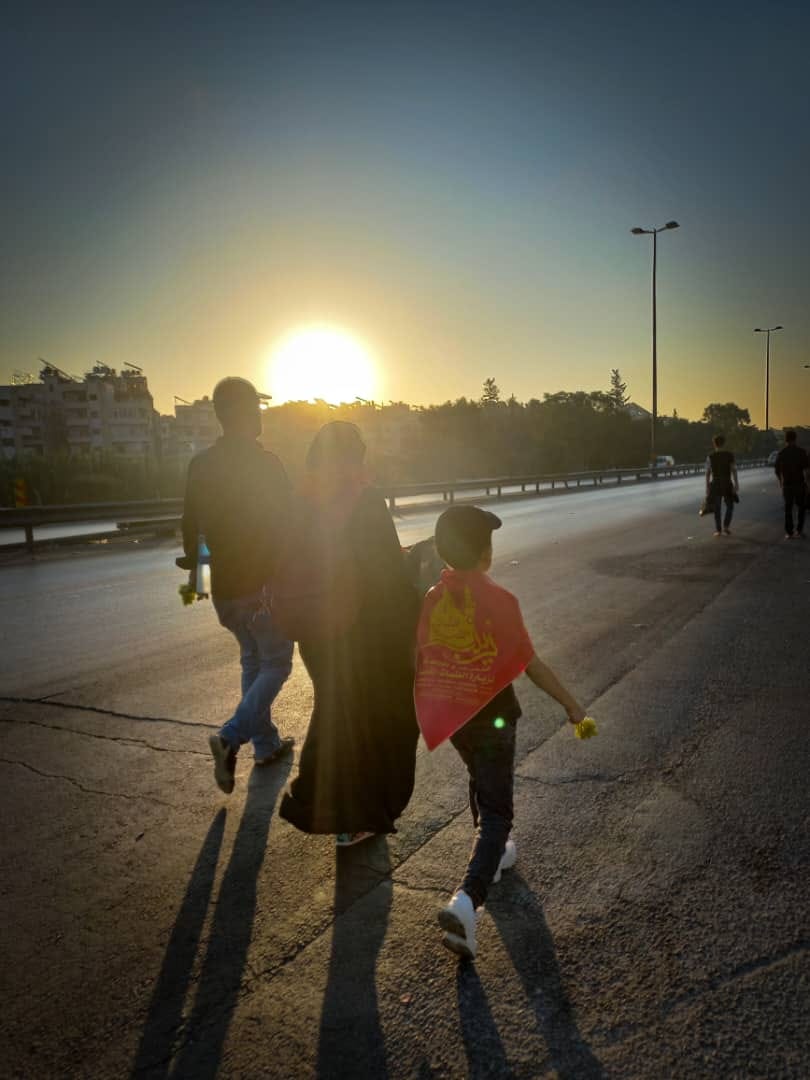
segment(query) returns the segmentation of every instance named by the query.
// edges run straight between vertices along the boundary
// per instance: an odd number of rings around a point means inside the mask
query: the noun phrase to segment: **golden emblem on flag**
[[[492,634],[488,632],[478,633],[475,621],[476,608],[470,588],[465,585],[463,607],[457,606],[449,590],[445,588],[442,596],[431,612],[427,646],[444,646],[452,651],[454,661],[463,664],[472,664],[487,660],[487,667],[498,654],[498,649]]]

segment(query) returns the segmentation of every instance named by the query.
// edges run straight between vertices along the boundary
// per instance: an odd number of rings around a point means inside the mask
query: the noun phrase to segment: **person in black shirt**
[[[721,433],[713,438],[714,450],[706,460],[706,497],[714,501],[714,512],[716,528],[714,536],[730,535],[730,525],[732,520],[734,505],[739,489],[737,470],[733,453],[724,450],[725,438]],[[721,528],[721,500],[725,500],[725,513]]]
[[[233,789],[237,752],[242,744],[252,741],[256,765],[270,764],[292,748],[294,739],[282,739],[271,718],[271,706],[291,670],[293,646],[274,625],[270,609],[270,587],[280,544],[280,534],[290,507],[290,485],[281,461],[256,443],[261,431],[260,398],[251,383],[239,378],[225,378],[213,390],[213,404],[224,434],[215,444],[192,459],[188,469],[182,527],[186,564],[196,567],[199,537],[203,534],[211,555],[211,594],[220,623],[233,633],[240,646],[242,698],[230,720],[209,741],[217,786],[228,795]]]
[[[806,450],[796,444],[796,432],[788,429],[785,433],[786,445],[780,450],[775,463],[775,470],[784,497],[785,525],[785,534],[787,539],[792,539],[794,535],[803,539],[807,491],[807,486],[810,482],[810,461]],[[794,534],[793,506],[795,502],[797,509],[796,530]]]

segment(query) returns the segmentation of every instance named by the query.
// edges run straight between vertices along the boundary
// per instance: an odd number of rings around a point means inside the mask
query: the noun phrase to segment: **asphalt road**
[[[416,793],[397,834],[336,855],[327,839],[304,837],[275,816],[275,805],[295,763],[254,771],[243,754],[234,795],[224,798],[213,785],[205,738],[230,713],[239,676],[233,646],[206,603],[181,608],[171,545],[135,545],[0,564],[2,773],[3,789],[2,920],[7,932],[2,977],[6,1075],[32,1077],[464,1077],[801,1077],[810,1074],[808,935],[810,863],[808,612],[810,608],[810,543],[783,542],[772,474],[741,473],[742,497],[732,538],[713,539],[711,523],[696,517],[700,488],[692,479],[503,504],[493,575],[518,594],[538,650],[575,688],[601,726],[598,739],[578,744],[555,705],[522,681],[516,827],[519,861],[487,901],[476,965],[460,965],[439,946],[434,910],[461,878],[470,839],[464,774],[450,747],[419,755]],[[298,663],[275,709],[281,731],[303,739],[311,696]],[[419,514],[398,523],[404,543],[429,534],[433,515]]]

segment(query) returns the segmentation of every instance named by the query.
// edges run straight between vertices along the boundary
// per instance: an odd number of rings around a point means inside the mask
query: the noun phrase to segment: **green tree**
[[[494,378],[490,377],[483,382],[481,399],[480,400],[482,405],[490,405],[500,403],[500,390]]]
[[[611,369],[610,388],[606,396],[610,398],[614,408],[618,410],[628,404],[630,399],[627,393],[627,387],[626,383],[622,381],[619,369]]]
[[[702,419],[727,434],[743,426],[751,423],[749,410],[741,408],[731,401],[725,404],[715,403],[709,404],[704,409]]]
[[[740,407],[731,401],[724,404],[718,403],[712,403],[706,406],[703,413],[702,419],[714,429],[714,433],[721,433],[726,436],[728,448],[737,452],[750,452],[757,431],[751,424],[749,410]]]

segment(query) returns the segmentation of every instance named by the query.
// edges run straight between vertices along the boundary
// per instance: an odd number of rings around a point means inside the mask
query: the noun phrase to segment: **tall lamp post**
[[[770,333],[777,331],[782,330],[784,326],[778,325],[771,328],[755,328],[754,332],[762,332],[766,333],[766,368],[765,391],[765,428],[766,432],[770,430],[769,421],[769,355]]]
[[[657,235],[661,232],[678,228],[680,223],[674,221],[669,221],[662,227],[650,229],[635,227],[631,230],[633,235],[653,235],[652,288],[652,409],[651,432],[651,463],[655,465],[656,455],[657,402],[657,327],[656,294],[657,246]]]

